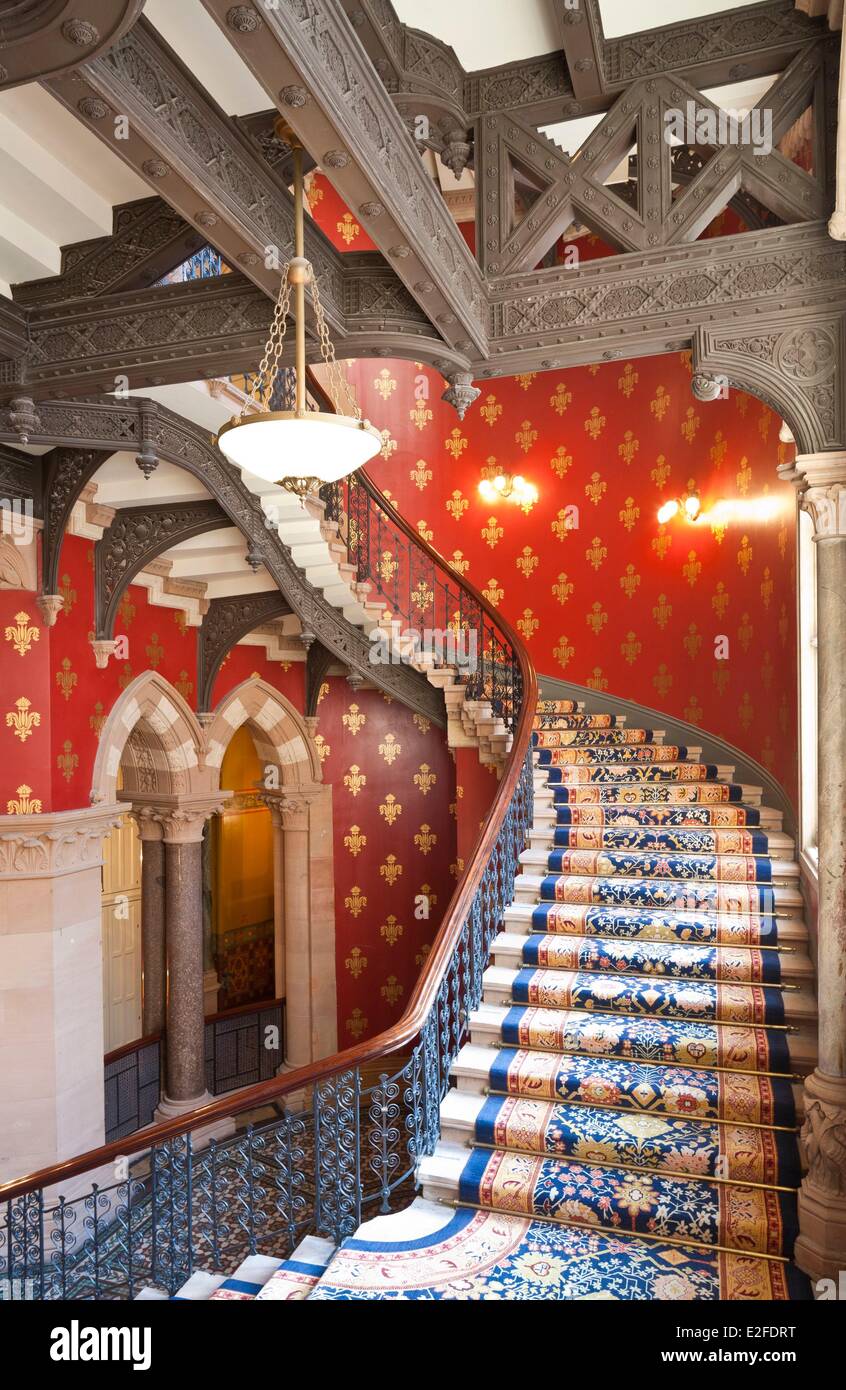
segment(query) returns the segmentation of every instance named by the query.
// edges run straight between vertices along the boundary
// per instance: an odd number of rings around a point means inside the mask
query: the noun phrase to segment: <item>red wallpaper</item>
[[[364,251],[376,249],[375,244],[364,230],[361,218],[351,212],[322,172],[314,171],[305,181],[308,205],[314,220],[333,244],[342,251]]]
[[[0,814],[38,813],[52,809],[52,794],[50,774],[51,722],[49,630],[44,623],[32,593],[0,589],[0,633],[3,637],[2,676],[2,717],[0,721]]]
[[[364,413],[389,436],[369,471],[447,559],[459,566],[523,632],[540,673],[572,680],[665,710],[724,737],[764,763],[793,793],[796,774],[795,685],[795,529],[793,488],[777,478],[779,420],[761,402],[740,392],[704,405],[691,394],[689,353],[491,380],[462,422],[440,398],[444,385],[438,373],[411,362],[356,362],[349,367]],[[521,473],[539,489],[539,503],[526,511],[505,501],[492,505],[479,498],[478,482],[487,473]],[[704,517],[695,526],[680,518],[660,526],[655,515],[662,501],[693,489],[700,493]],[[720,501],[747,509],[719,523],[706,515]]]
[[[69,535],[63,544],[58,584],[66,600],[53,628],[44,630],[49,642],[51,678],[52,736],[51,765],[54,810],[62,810],[88,804],[99,730],[121,692],[137,675],[150,668],[160,672],[195,706],[196,658],[196,631],[184,628],[182,612],[148,604],[146,589],[131,584],[121,603],[114,636],[125,639],[125,650],[116,654],[102,671],[96,668],[88,636],[94,629],[93,542]]]
[[[454,752],[456,784],[456,853],[461,866],[466,867],[480,831],[483,826],[497,787],[496,772],[492,765],[480,763],[476,748],[456,748]]]
[[[374,690],[353,690],[343,677],[331,677],[324,685],[318,711],[324,777],[333,787],[338,1035],[341,1048],[377,1033],[400,1019],[455,885],[456,828],[452,812],[455,796],[455,772],[444,734],[425,719]],[[429,919],[415,915],[418,896],[429,898]]]
[[[305,662],[282,662],[268,659],[266,647],[249,645],[234,647],[225,660],[214,682],[212,697],[212,708],[216,707],[225,696],[238,685],[256,675],[279,691],[301,712],[305,707]]]

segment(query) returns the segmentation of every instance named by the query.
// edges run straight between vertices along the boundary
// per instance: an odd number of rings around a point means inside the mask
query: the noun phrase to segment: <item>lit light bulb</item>
[[[673,499],[666,502],[658,509],[657,518],[660,524],[664,524],[672,519],[677,513],[679,509],[679,504],[677,500]]]
[[[691,494],[684,500],[684,509],[689,520],[694,522],[699,515],[701,508],[700,497],[696,494]]]

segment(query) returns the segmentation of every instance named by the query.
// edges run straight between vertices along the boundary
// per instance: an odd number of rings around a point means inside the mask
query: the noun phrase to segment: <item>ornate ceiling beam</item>
[[[821,312],[846,311],[846,245],[832,241],[823,222],[699,241],[685,246],[592,261],[575,270],[562,267],[500,278],[491,283],[491,358],[473,371],[477,381],[491,377],[678,350],[689,347],[702,324],[753,331],[760,316],[779,317],[785,326],[805,324]]]
[[[726,130],[723,142],[715,136],[702,150],[702,167],[673,201],[673,148],[667,137],[665,114],[677,110],[690,140],[700,128],[721,132],[726,115],[685,80],[675,77],[639,79],[622,94],[572,159],[519,116],[486,116],[480,127],[482,150],[477,161],[477,221],[484,230],[477,252],[487,272],[504,274],[534,267],[576,217],[619,250],[640,250],[694,240],[741,188],[751,194],[784,221],[793,223],[822,218],[831,208],[825,180],[814,177],[778,151],[775,144],[806,106],[824,67],[825,44],[817,44],[799,54],[762,100],[772,124],[771,144],[747,141],[736,127]],[[605,181],[634,141],[637,147],[639,176],[634,206],[620,197]],[[515,226],[515,174],[525,170],[541,192]],[[768,136],[762,121],[762,141]]]
[[[309,0],[305,5],[285,4],[269,6],[233,5],[227,0],[202,1],[321,167],[445,339],[455,350],[474,356],[485,355],[484,285],[479,267],[419,156],[420,152],[357,38],[338,0]]]
[[[25,455],[8,447],[0,446],[0,506],[13,501],[24,501],[31,505],[33,515],[40,516],[42,508],[42,459]]]
[[[16,4],[4,6],[4,13],[0,15],[0,90],[60,73],[75,67],[106,49],[134,24],[141,12],[145,0],[85,0],[85,18],[78,17],[78,0],[63,0],[45,5],[42,0],[19,0]]]
[[[0,294],[0,357],[16,358],[25,355],[28,345],[27,314],[12,301]]]
[[[570,0],[553,0],[557,24],[575,98],[579,102],[595,100],[603,96],[603,33],[597,0],[581,0],[575,7]]]
[[[597,0],[581,0],[577,10],[568,9],[562,0],[554,0],[565,23],[568,15],[584,14],[583,23],[571,20],[561,42],[568,64],[559,52],[466,73],[451,48],[430,36],[400,23],[388,0],[340,0],[392,98],[404,113],[432,112],[436,122],[444,117],[466,129],[483,114],[520,114],[533,125],[546,124],[602,110],[636,78],[679,74],[703,88],[781,71],[806,45],[826,34],[825,20],[810,19],[795,9],[794,0],[773,0],[613,39],[603,36]],[[594,67],[567,73],[571,55],[574,69],[580,60],[593,59]],[[574,91],[573,75],[580,90]]]
[[[123,402],[96,399],[39,402],[37,420],[30,432],[30,443],[76,449],[102,449],[108,454],[134,448],[174,463],[199,479],[229,519],[247,539],[250,551],[264,566],[299,619],[304,633],[319,641],[350,669],[442,727],[446,722],[443,699],[422,674],[407,666],[371,662],[372,645],[363,631],[345,620],[307,580],[294,562],[289,550],[269,528],[259,500],[244,484],[238,471],[224,460],[204,430],[152,401],[131,399]],[[10,408],[0,406],[0,442],[16,443],[19,437]]]
[[[120,385],[138,388],[254,370],[262,354],[272,314],[272,305],[260,288],[235,272],[216,278],[36,306],[28,312],[27,355],[0,361],[0,401],[25,393],[33,398],[114,390]],[[430,361],[447,373],[464,360],[446,350],[417,306],[372,252],[354,255],[345,295],[345,350],[351,356],[397,356]],[[309,360],[320,360],[319,344],[308,342]],[[293,344],[287,345],[284,364],[293,362]]]
[[[262,593],[215,598],[210,601],[198,633],[197,664],[198,713],[207,712],[212,708],[212,696],[215,679],[227,654],[236,643],[259,625],[291,613],[290,607],[282,595],[275,590]]]
[[[184,541],[229,526],[229,518],[215,500],[120,508],[94,547],[95,605],[95,632],[97,641],[111,641],[118,608],[123,594],[141,570],[168,550]]]
[[[62,246],[62,268],[58,275],[13,285],[15,303],[26,306],[56,302],[81,296],[100,295],[148,286],[200,249],[209,240],[156,195],[114,207],[112,235]]]
[[[45,85],[215,248],[231,266],[238,266],[274,300],[278,292],[281,266],[293,253],[293,201],[290,193],[257,151],[251,139],[221,112],[154,30],[143,18],[103,57]],[[311,221],[306,227],[306,252],[320,276],[324,306],[335,333],[344,336],[342,257]]]
[[[826,35],[826,23],[798,12],[793,0],[774,0],[765,4],[758,3],[611,39],[601,38],[602,82],[607,94],[617,94],[637,78],[671,74],[683,76],[700,87],[718,86],[780,71],[804,46]]]

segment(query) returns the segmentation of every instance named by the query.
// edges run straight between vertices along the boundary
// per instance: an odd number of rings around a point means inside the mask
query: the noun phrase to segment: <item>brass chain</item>
[[[280,368],[280,360],[283,350],[292,288],[288,276],[288,262],[283,268],[283,278],[276,304],[269,334],[264,353],[258,369],[258,373],[247,399],[242,406],[239,419],[245,419],[248,405],[253,404],[266,411],[269,407],[274,385]]]
[[[292,289],[289,274],[289,262],[283,268],[283,280],[278,296],[264,353],[252,386],[239,414],[239,420],[246,419],[250,405],[265,411],[269,409],[274,385],[281,367]],[[362,413],[351,385],[335,356],[335,350],[329,332],[316,278],[311,267],[313,305],[318,332],[321,356],[328,370],[331,394],[339,405],[345,401],[355,420],[361,421]]]
[[[321,356],[328,369],[330,386],[335,400],[338,405],[345,399],[354,419],[361,421],[362,413],[352,388],[335,357],[334,346],[330,337],[316,278],[312,278],[313,304],[320,342]]]

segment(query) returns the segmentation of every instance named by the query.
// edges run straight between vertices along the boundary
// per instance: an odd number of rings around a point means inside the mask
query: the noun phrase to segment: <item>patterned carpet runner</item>
[[[779,816],[757,806],[755,790],[730,781],[732,770],[701,760],[699,749],[664,743],[660,730],[626,728],[612,716],[583,714],[566,702],[541,701],[535,722],[536,774],[535,831],[485,979],[484,1003],[470,1021],[471,1038],[452,1069],[457,1086],[443,1101],[441,1146],[420,1167],[429,1222],[435,1202],[458,1208],[448,1222],[413,1240],[348,1240],[310,1296],[317,1299],[788,1299],[809,1297],[808,1283],[789,1261],[797,1229],[796,1190],[802,1177],[796,1138],[798,1077],[813,1065],[813,993],[792,844],[777,828]]]

